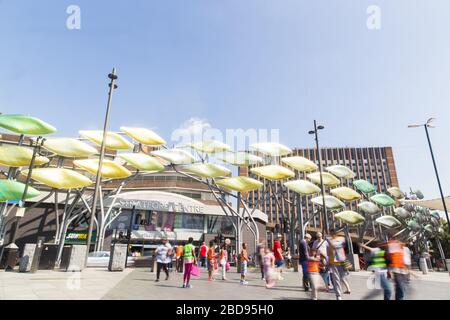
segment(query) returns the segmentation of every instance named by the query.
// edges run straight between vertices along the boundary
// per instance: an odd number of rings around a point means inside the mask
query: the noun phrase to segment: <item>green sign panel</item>
[[[87,231],[69,231],[66,233],[65,242],[67,244],[86,244],[87,236]],[[96,239],[96,232],[93,232],[92,235],[91,239],[91,243],[94,243]]]

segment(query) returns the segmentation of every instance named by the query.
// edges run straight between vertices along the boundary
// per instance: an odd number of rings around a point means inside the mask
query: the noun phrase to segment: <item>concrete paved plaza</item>
[[[164,281],[165,275],[161,275],[161,282],[155,283],[155,274],[146,269],[127,269],[123,272],[109,272],[104,268],[89,268],[80,273],[70,273],[54,271],[40,271],[36,273],[0,272],[0,299],[61,299],[70,300],[87,299],[91,300],[108,299],[134,299],[205,300],[213,299],[230,300],[243,300],[254,299],[258,300],[277,299],[308,299],[309,295],[300,288],[301,280],[301,273],[285,272],[283,281],[279,281],[273,289],[266,289],[263,282],[259,277],[259,273],[249,273],[248,278],[249,284],[245,286],[239,284],[239,274],[232,272],[228,273],[229,282],[220,281],[208,282],[206,271],[202,270],[201,276],[192,280],[193,289],[181,289],[182,279],[182,274],[171,273],[169,281]],[[432,273],[428,275],[419,275],[419,279],[413,278],[412,283],[407,293],[407,299],[450,299],[450,276],[446,273]],[[367,286],[368,272],[359,272],[350,274],[349,280],[352,290],[352,294],[343,296],[343,300],[352,299],[359,300],[369,292]],[[333,293],[319,292],[319,299],[335,299]],[[374,298],[381,299],[381,293]]]

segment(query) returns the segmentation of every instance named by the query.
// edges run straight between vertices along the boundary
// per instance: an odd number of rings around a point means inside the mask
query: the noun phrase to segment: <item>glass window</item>
[[[184,229],[199,230],[203,230],[204,228],[204,217],[203,215],[183,214],[176,214],[175,219],[174,228],[177,229]]]

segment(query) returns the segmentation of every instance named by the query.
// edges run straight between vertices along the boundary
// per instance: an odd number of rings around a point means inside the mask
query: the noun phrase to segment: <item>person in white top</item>
[[[324,241],[323,236],[321,232],[317,232],[316,235],[316,239],[313,243],[312,248],[313,250],[317,250],[318,254],[318,255],[322,257],[324,263],[323,264],[324,267],[320,270],[320,274],[324,282],[327,289],[327,291],[331,290],[330,275],[327,265],[328,265],[328,248],[329,244],[325,239]]]
[[[155,281],[158,282],[159,280],[161,269],[163,269],[166,274],[166,279],[164,280],[168,280],[169,278],[168,263],[171,262],[172,256],[172,247],[169,242],[168,244],[167,238],[162,238],[161,242],[162,241],[161,245],[159,245],[155,251],[157,263],[157,276]]]

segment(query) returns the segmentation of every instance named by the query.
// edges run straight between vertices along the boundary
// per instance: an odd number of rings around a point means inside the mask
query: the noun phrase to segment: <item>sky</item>
[[[112,103],[111,130],[118,130],[121,125],[150,127],[168,140],[175,129],[196,126],[220,129],[279,129],[279,142],[292,147],[314,147],[314,141],[308,133],[315,119],[326,128],[320,134],[321,146],[392,146],[401,189],[421,189],[427,199],[439,195],[424,129],[407,129],[409,123],[424,123],[430,117],[436,117],[436,127],[430,131],[444,193],[450,195],[450,150],[448,146],[450,105],[450,1],[446,0],[213,0],[136,0],[132,1],[80,0],[0,0],[0,112],[28,114],[38,117],[56,126],[59,136],[78,136],[78,129],[102,129],[107,97],[107,74],[115,67],[119,76]],[[69,5],[80,7],[80,29],[68,29]],[[367,8],[373,4],[380,9],[379,29],[369,29]]]

